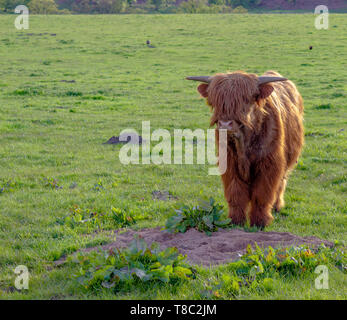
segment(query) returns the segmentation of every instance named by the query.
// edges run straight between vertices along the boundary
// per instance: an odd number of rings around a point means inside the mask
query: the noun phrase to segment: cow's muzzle
[[[233,121],[225,121],[219,120],[217,123],[217,128],[220,129],[232,130],[233,128]]]

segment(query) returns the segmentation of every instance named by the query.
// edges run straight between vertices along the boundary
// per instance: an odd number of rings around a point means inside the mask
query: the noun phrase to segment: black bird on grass
[[[150,40],[148,40],[146,41],[147,47],[151,48],[155,48],[155,46],[151,45],[151,44]]]

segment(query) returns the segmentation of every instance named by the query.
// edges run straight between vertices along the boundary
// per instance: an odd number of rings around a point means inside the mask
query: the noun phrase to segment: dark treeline
[[[26,5],[29,9],[29,12],[35,14],[67,14],[71,13],[84,14],[103,14],[126,13],[152,13],[156,12],[161,13],[226,13],[230,12],[237,13],[242,13],[247,12],[247,9],[252,8],[261,4],[262,0],[0,0],[0,13],[13,13],[16,6],[22,4]]]

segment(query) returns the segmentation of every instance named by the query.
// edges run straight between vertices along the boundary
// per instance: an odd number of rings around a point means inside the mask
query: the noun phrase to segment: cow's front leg
[[[228,130],[228,137],[230,137],[233,142],[236,151],[237,161],[238,172],[243,181],[249,181],[249,169],[250,165],[249,160],[246,154],[246,144],[244,132],[241,130],[241,126],[235,121],[231,121],[231,129]]]
[[[229,180],[227,176],[222,177],[224,185],[224,189],[225,197],[228,203],[229,209],[229,218],[231,218],[233,224],[240,225],[245,225],[247,218],[247,210],[250,201],[248,185],[237,178],[229,178]]]
[[[257,171],[256,178],[251,187],[251,201],[250,222],[251,226],[255,226],[263,228],[269,225],[273,221],[273,217],[271,213],[272,208],[276,200],[277,195],[284,173],[284,169],[282,166],[282,161],[277,161],[273,158],[269,157],[257,166]]]
[[[276,212],[280,212],[280,211],[284,206],[285,204],[284,199],[284,195],[287,182],[287,180],[286,175],[282,180],[279,187],[278,192],[277,190],[276,200],[274,204],[274,209]]]

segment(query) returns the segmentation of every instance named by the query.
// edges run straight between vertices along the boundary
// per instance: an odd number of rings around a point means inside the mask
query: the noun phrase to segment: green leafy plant
[[[16,187],[17,187],[17,183],[13,181],[11,179],[9,180],[0,181],[0,194],[7,192],[13,192]]]
[[[323,244],[320,248],[321,251],[329,261],[332,261],[334,265],[344,273],[347,274],[347,260],[346,247],[340,247],[340,244],[336,243],[335,242],[335,247],[332,249],[326,248]]]
[[[326,260],[323,255],[319,255],[313,252],[309,247],[303,246],[274,249],[270,245],[267,249],[263,250],[255,244],[255,249],[248,245],[246,253],[241,259],[243,267],[249,270],[248,274],[250,279],[255,279],[258,274],[264,274],[262,273],[277,271],[283,275],[298,275],[307,271],[313,271],[316,266]],[[243,270],[242,268],[237,270],[242,274]]]
[[[181,232],[183,233],[190,228],[195,228],[201,232],[205,232],[209,235],[214,231],[218,230],[218,228],[224,228],[229,226],[231,222],[230,218],[222,219],[224,211],[222,206],[216,203],[214,199],[211,197],[209,201],[201,201],[200,205],[192,207],[184,206],[177,210],[175,210],[175,214],[169,217],[166,223],[165,227],[168,231],[173,232]]]
[[[59,185],[59,184],[58,180],[50,177],[47,177],[43,179],[44,185],[49,188],[56,190],[62,189],[63,187]]]
[[[63,218],[57,220],[58,223],[67,225],[72,228],[85,227],[88,229],[99,228],[107,229],[108,228],[121,228],[125,227],[130,226],[136,223],[137,219],[145,218],[137,216],[131,212],[119,208],[111,207],[111,210],[105,213],[98,210],[85,209],[78,206],[79,205],[74,205],[70,210],[69,214]]]
[[[88,209],[84,209],[78,206],[79,205],[74,205],[71,209],[70,207],[70,212],[67,216],[62,219],[58,219],[59,224],[65,224],[72,228],[74,228],[82,224],[90,226],[96,226],[101,227],[101,221],[100,219],[103,214],[103,213]]]
[[[82,253],[69,257],[68,261],[79,265],[79,271],[74,277],[87,289],[96,289],[102,287],[117,290],[126,287],[130,288],[144,282],[153,282],[174,283],[181,280],[187,280],[193,278],[194,274],[194,270],[185,262],[186,257],[179,254],[176,248],[168,248],[161,251],[158,244],[154,243],[149,247],[143,238],[135,238],[131,243],[128,248],[121,250],[118,249],[105,251],[101,250],[98,252]]]
[[[254,250],[249,244],[244,255],[240,256],[240,259],[227,265],[217,273],[215,277],[204,283],[204,288],[201,292],[202,297],[210,299],[226,298],[240,294],[243,289],[248,289],[262,291],[270,291],[273,289],[276,279],[290,277],[296,278],[313,274],[315,269],[318,265],[332,263],[346,273],[346,254],[341,250],[337,248],[326,248],[323,244],[314,250],[304,245],[287,248],[279,248],[275,249],[270,246],[262,250],[256,243]]]
[[[93,190],[97,191],[101,191],[105,189],[105,188],[102,181],[100,180],[99,179],[98,183],[97,183],[93,186]]]
[[[119,225],[123,227],[129,226],[136,223],[136,221],[134,215],[127,213],[126,211],[119,208],[111,207],[111,211],[110,215],[111,217],[117,225]]]

